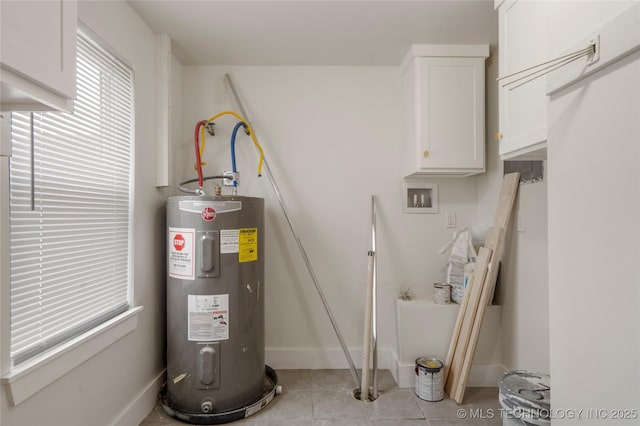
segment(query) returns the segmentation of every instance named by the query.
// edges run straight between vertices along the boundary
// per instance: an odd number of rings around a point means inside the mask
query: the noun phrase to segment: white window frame
[[[0,383],[5,386],[9,404],[13,406],[19,404],[136,329],[139,315],[143,308],[140,306],[134,307],[104,323],[58,346],[15,367],[10,366],[10,291],[9,262],[10,258],[9,239],[10,220],[9,211],[9,173],[10,139],[10,124],[9,114],[4,114],[1,120],[0,147]],[[130,246],[130,298],[132,306],[134,301],[133,290],[133,246]],[[82,31],[94,39],[99,39],[87,28],[81,25]],[[133,202],[130,206],[130,215],[133,228],[134,208]]]

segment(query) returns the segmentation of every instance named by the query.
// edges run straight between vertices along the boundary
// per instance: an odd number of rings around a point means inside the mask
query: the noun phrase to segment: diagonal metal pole
[[[345,356],[349,364],[353,379],[357,388],[360,386],[360,378],[352,358],[349,352],[343,337],[339,329],[326,298],[317,279],[303,245],[295,230],[293,223],[289,215],[283,198],[275,180],[275,178],[269,167],[267,159],[263,158],[263,164],[270,182],[275,193],[290,229],[295,239],[302,257],[304,261],[329,318],[332,326],[339,341]],[[241,113],[242,117],[250,123],[249,119],[237,93],[229,74],[225,74],[225,79],[230,88]]]

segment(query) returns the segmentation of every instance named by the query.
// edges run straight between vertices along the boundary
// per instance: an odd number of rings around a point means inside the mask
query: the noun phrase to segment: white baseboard
[[[112,426],[138,426],[153,409],[157,402],[160,389],[165,380],[166,372],[164,368],[155,378],[150,381],[147,385],[122,411],[117,418],[112,424]]]
[[[505,367],[499,364],[473,364],[470,372],[467,386],[472,387],[497,387],[499,379],[506,370]],[[415,387],[415,364],[403,364],[398,361],[396,354],[393,354],[395,367],[390,369],[399,387]]]
[[[278,369],[346,369],[350,368],[349,364],[342,350],[338,348],[330,349],[302,348],[266,348],[266,364],[277,370]],[[392,352],[389,348],[378,348],[378,369],[391,369],[394,363],[393,361]],[[362,349],[350,349],[349,351],[356,368],[360,369],[362,366]]]

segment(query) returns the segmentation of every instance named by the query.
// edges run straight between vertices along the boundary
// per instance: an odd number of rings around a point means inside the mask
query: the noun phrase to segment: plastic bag
[[[452,293],[451,297],[453,301],[460,304],[464,296],[464,292],[468,283],[476,262],[477,254],[472,243],[472,234],[466,227],[455,233],[451,241],[440,250],[441,255],[451,246],[451,251],[449,255],[446,278],[446,282],[452,286]]]
[[[452,238],[438,253],[444,254],[447,249],[451,246],[451,252],[449,256],[449,262],[455,262],[465,264],[469,262],[476,262],[477,254],[472,243],[472,235],[468,228],[464,228],[455,232]]]

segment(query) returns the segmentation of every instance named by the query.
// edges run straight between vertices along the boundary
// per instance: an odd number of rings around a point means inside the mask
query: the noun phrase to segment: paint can
[[[443,371],[444,363],[441,359],[434,357],[421,357],[416,359],[415,364],[415,371],[416,377],[415,382],[416,396],[424,400],[433,402],[442,400],[444,397],[444,390]]]
[[[436,283],[433,285],[434,289],[434,303],[443,305],[451,303],[451,285],[447,283]]]

